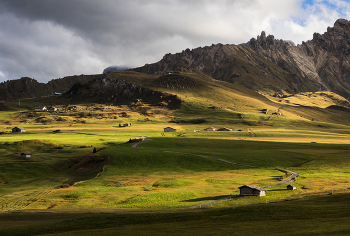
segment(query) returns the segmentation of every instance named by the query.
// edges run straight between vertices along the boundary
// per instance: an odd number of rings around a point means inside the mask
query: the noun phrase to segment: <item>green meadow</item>
[[[302,107],[299,111],[293,106],[279,103],[242,88],[210,81],[204,90],[177,92],[183,100],[182,108],[172,111],[149,106],[150,115],[141,114],[131,106],[118,106],[95,104],[79,104],[72,110],[60,101],[50,100],[51,105],[61,106],[59,112],[32,112],[31,107],[38,105],[44,98],[23,100],[20,108],[16,102],[6,103],[8,110],[0,112],[0,235],[183,235],[345,235],[350,234],[349,194],[350,182],[350,128],[347,123],[348,112]],[[290,176],[284,172],[278,171],[277,167],[300,173],[294,184],[298,188],[293,191],[286,191],[287,183],[268,188],[264,197],[248,196],[236,196],[195,209],[190,207],[238,194],[240,185],[255,185],[263,187],[277,184]],[[262,114],[261,109],[266,107],[272,110],[278,108],[282,115]],[[217,128],[228,127],[234,131],[203,132],[209,126]],[[148,137],[149,141],[138,144],[138,149],[133,148],[133,139]],[[16,126],[26,128],[26,133],[11,133],[11,129]],[[214,97],[202,92],[213,88],[218,92]],[[32,152],[32,158],[21,158],[23,152]],[[163,132],[165,127],[175,128],[178,132]],[[299,99],[306,99],[295,96],[293,102],[297,103]],[[120,127],[125,123],[132,123],[127,127]],[[217,102],[222,96],[226,102]]]

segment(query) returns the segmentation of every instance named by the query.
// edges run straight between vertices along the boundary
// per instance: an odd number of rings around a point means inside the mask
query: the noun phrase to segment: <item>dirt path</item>
[[[74,186],[78,184],[82,183],[89,180],[92,180],[98,177],[104,172],[105,172],[106,167],[109,165],[110,161],[110,157],[108,154],[107,159],[108,157],[108,162],[104,165],[101,172],[100,172],[94,177],[90,179],[88,179],[81,181],[76,182],[71,186]]]
[[[210,156],[189,153],[185,153],[173,151],[155,150],[156,151],[170,153],[174,153],[188,155],[203,157],[212,159],[224,162],[230,164],[241,166],[254,168],[271,169],[275,169],[282,172],[291,174],[291,176],[284,180],[273,185],[262,187],[265,189],[288,183],[295,181],[295,178],[299,176],[299,174],[295,172],[285,169],[277,168],[265,167],[261,167],[249,165],[246,165],[232,162],[222,159]],[[234,194],[236,195],[231,195],[224,198],[219,199],[212,201],[200,204],[190,207],[191,208],[199,208],[205,205],[206,205],[218,202],[224,200],[229,199],[236,196],[238,196],[241,194]],[[138,145],[152,140],[148,138],[147,138],[141,142],[133,144],[132,148],[140,150],[150,150],[152,149],[147,149],[139,148]]]

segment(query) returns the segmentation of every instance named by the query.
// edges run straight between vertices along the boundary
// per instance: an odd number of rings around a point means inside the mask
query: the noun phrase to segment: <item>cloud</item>
[[[203,0],[180,0],[176,1],[168,0],[132,0],[128,1],[116,0],[101,0],[97,1],[75,0],[0,0],[0,70],[5,76],[0,76],[0,80],[17,79],[23,76],[28,76],[44,82],[52,79],[75,74],[91,74],[102,73],[103,69],[111,65],[122,65],[132,67],[140,66],[160,60],[164,54],[180,52],[187,48],[192,48],[219,43],[237,44],[245,42],[265,30],[267,34],[273,34],[277,38],[290,39],[298,43],[311,39],[314,32],[324,33],[328,26],[332,26],[336,19],[341,17],[345,18],[349,17],[349,2],[338,0],[321,1],[315,0],[309,6],[301,0],[290,0],[286,1],[274,0],[221,0],[217,1]]]

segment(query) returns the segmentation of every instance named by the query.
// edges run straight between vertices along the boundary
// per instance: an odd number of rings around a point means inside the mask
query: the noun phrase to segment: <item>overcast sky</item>
[[[0,82],[25,77],[34,78],[41,82],[76,74],[99,74],[107,67],[113,65],[136,67],[159,61],[167,53],[176,53],[188,48],[192,49],[201,46],[208,46],[219,43],[228,44],[238,44],[246,42],[260,34],[263,30],[279,39],[293,40],[297,44],[311,39],[314,32],[324,33],[339,18],[350,19],[350,0],[307,0],[165,0],[0,0]]]

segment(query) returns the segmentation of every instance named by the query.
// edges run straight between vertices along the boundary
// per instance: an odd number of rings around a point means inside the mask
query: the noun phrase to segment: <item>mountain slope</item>
[[[257,125],[261,121],[265,123],[274,112],[282,113],[280,120],[292,118],[300,120],[347,124],[350,119],[350,110],[345,107],[350,107],[350,103],[340,96],[330,92],[298,94],[283,98],[279,98],[266,95],[237,84],[213,79],[198,69],[183,69],[182,71],[156,76],[131,71],[115,72],[109,72],[100,78],[92,80],[84,85],[77,86],[64,96],[66,101],[71,104],[86,103],[103,103],[113,105],[126,105],[130,107],[145,106],[159,106],[177,110],[174,118],[179,121],[194,122],[206,122],[219,121],[221,114],[224,121],[234,122],[246,122],[255,121],[251,124]],[[269,110],[268,114],[262,113],[265,109]],[[317,107],[317,103],[322,104]]]
[[[311,41],[303,42],[303,44],[296,46],[291,41],[277,40],[271,35],[266,36],[265,31],[256,39],[252,38],[247,44],[235,45],[226,45],[220,44],[204,47],[200,47],[192,50],[188,49],[176,54],[166,54],[159,62],[132,69],[135,71],[154,75],[163,74],[169,71],[173,71],[185,69],[195,68],[216,79],[242,85],[254,90],[259,90],[270,93],[292,94],[301,92],[330,91],[337,93],[347,98],[350,98],[350,86],[349,82],[350,70],[350,22],[346,20],[341,19],[336,21],[333,28],[328,27],[327,32],[323,35],[316,33]]]
[[[28,77],[24,77],[20,79],[16,80],[11,80],[6,82],[0,83],[0,100],[5,101],[26,98],[31,98],[38,97],[50,94],[54,92],[58,92],[63,93],[67,92],[74,84],[79,83],[85,83],[91,80],[100,76],[100,75],[77,75],[73,76],[68,76],[64,78],[52,80],[47,83],[40,83],[34,79]]]
[[[266,36],[265,31],[255,39],[251,39],[247,45],[260,55],[263,56],[276,65],[288,72],[297,74],[307,79],[309,82],[317,85],[319,90],[332,91],[350,99],[350,86],[349,82],[350,76],[350,22],[344,19],[340,19],[335,22],[334,27],[328,27],[324,34],[315,33],[312,40],[304,42],[300,45],[296,46],[291,45],[281,40],[275,40],[272,35]]]
[[[219,44],[208,47],[198,48],[191,50],[187,49],[181,53],[165,55],[161,61],[138,68],[134,69],[136,71],[149,74],[162,74],[168,71],[173,71],[194,68],[198,69],[215,79],[229,82],[239,84],[254,90],[261,90],[270,92],[275,91],[280,91],[284,90],[293,93],[301,91],[318,91],[320,86],[316,83],[310,83],[300,75],[287,72],[264,57],[259,55],[251,49],[243,45],[226,45]]]

